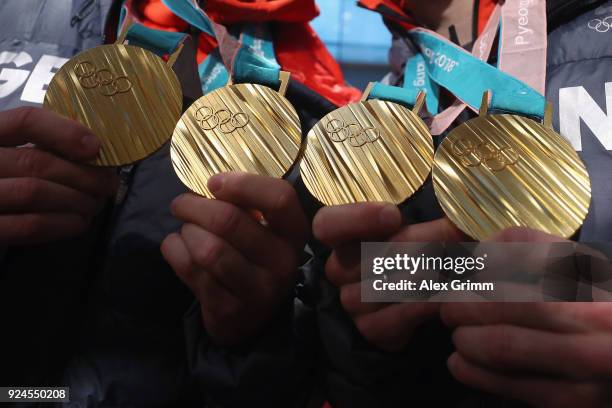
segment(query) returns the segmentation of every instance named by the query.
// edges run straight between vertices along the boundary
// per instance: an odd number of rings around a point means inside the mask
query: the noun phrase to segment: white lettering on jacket
[[[35,66],[31,72],[24,69],[5,68],[0,70],[0,98],[4,98],[12,94],[25,84],[21,97],[22,101],[39,104],[43,104],[46,89],[52,78],[56,69],[58,69],[69,59],[50,55],[43,55]],[[0,65],[7,65],[12,64],[17,68],[31,64],[33,60],[29,54],[23,51],[18,53],[4,51],[0,53]]]
[[[582,120],[607,151],[612,149],[612,82],[605,83],[606,105],[607,112],[604,111],[582,86],[560,89],[559,94],[560,131],[570,142],[576,151],[582,151],[582,145],[581,124]]]

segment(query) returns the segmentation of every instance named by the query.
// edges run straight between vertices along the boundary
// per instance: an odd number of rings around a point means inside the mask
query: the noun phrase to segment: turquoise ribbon
[[[416,98],[418,94],[418,90],[414,89],[407,89],[395,86],[388,85],[380,83],[375,83],[370,92],[368,99],[377,99],[389,101],[400,104],[408,108],[412,108],[416,102]]]
[[[429,77],[439,85],[447,89],[471,107],[477,110],[481,104],[483,92],[491,90],[493,94],[490,106],[492,110],[511,112],[531,116],[543,118],[546,106],[546,101],[543,95],[516,78],[476,58],[464,50],[441,39],[434,35],[421,31],[411,31],[410,36],[420,48],[425,60]]]
[[[203,94],[206,94],[227,84],[229,77],[229,73],[224,65],[218,48],[214,49],[200,65],[198,69],[202,87]]]
[[[417,96],[420,91],[426,92],[426,105],[429,112],[433,115],[439,113],[439,94],[440,90],[438,85],[434,82],[431,79],[427,72],[427,69],[424,57],[420,54],[418,54],[406,62],[404,74],[404,83],[403,88],[406,89],[411,88],[415,89]]]
[[[215,34],[208,16],[195,4],[190,0],[162,0],[163,4],[176,15],[190,24],[196,27],[201,31],[215,38]]]
[[[161,31],[148,28],[138,23],[134,23],[129,28],[126,34],[126,38],[129,42],[130,45],[135,45],[149,50],[161,57],[162,56],[171,54],[176,51],[180,43],[184,41],[186,34],[181,33]]]
[[[279,76],[280,72],[280,66],[276,61],[271,33],[265,24],[248,24],[243,27],[241,46],[238,51],[232,68],[233,74],[233,81],[237,83],[256,83],[276,88],[280,86]],[[198,6],[190,0],[163,0],[164,4],[175,14],[200,30],[214,37],[215,35],[210,20]],[[203,84],[203,92],[207,92],[225,84],[229,75],[226,68],[224,74],[215,76],[214,80],[210,82],[208,75],[212,73],[219,72],[221,60],[218,50],[209,55],[199,68],[200,78]],[[225,82],[221,84],[221,78],[225,78]]]
[[[171,54],[176,50],[180,42],[185,38],[186,34],[150,29],[137,23],[131,25],[126,34],[126,39],[129,39],[130,44],[137,45],[150,50],[160,56]],[[199,65],[198,70],[203,94],[207,93],[223,86],[228,82],[229,74],[221,59],[218,48],[211,52],[209,56]],[[175,13],[183,13],[185,20],[204,32],[211,33],[213,32],[208,19],[205,15],[202,15],[201,10],[195,10],[190,7],[185,7],[186,3],[182,2],[163,2]],[[121,11],[119,27],[121,27],[127,11],[124,3]]]
[[[279,76],[281,68],[276,60],[272,38],[272,36],[266,24],[248,24],[243,27],[242,34],[242,45],[239,50],[233,67],[234,77],[234,81],[238,83],[245,82],[256,82],[277,89],[280,85]]]
[[[275,88],[280,86],[279,75],[281,67],[276,61],[274,48],[271,34],[266,24],[247,24],[242,27],[242,42],[234,61],[233,74],[233,81],[237,83],[256,83]],[[150,50],[160,56],[167,55],[173,53],[184,39],[187,34],[150,29],[140,24],[133,24],[129,29],[126,36],[130,43]],[[198,70],[204,94],[223,86],[228,82],[229,73],[222,60],[218,47],[199,65]],[[209,18],[192,0],[162,0],[165,5],[176,15],[206,34],[216,37]],[[125,4],[121,11],[119,27],[121,26],[126,14]]]
[[[409,34],[412,40],[418,47],[420,52],[406,63],[403,88],[377,84],[372,88],[371,98],[391,100],[409,106],[414,104],[419,91],[425,91],[427,96],[427,108],[430,113],[435,114],[439,112],[439,87],[443,87],[475,110],[479,109],[484,91],[492,91],[490,110],[515,113],[543,119],[546,106],[545,96],[518,79],[475,57],[463,49],[436,35],[422,30],[412,30]],[[424,79],[422,71],[424,66],[426,74]]]
[[[426,93],[426,104],[428,111],[432,114],[437,114],[439,111],[439,88],[437,84],[431,81],[427,73],[425,62],[423,57],[419,53],[406,63],[404,75],[404,86],[402,87],[387,85],[380,83],[375,83],[370,92],[369,99],[378,99],[391,101],[405,106],[411,108],[415,105],[418,94],[422,91]]]

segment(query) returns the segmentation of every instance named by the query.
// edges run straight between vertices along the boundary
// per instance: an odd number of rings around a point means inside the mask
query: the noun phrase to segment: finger
[[[606,394],[593,384],[585,383],[575,383],[568,381],[522,375],[514,376],[487,369],[471,362],[458,353],[453,353],[448,360],[449,372],[460,382],[471,387],[493,394],[527,403],[531,406],[538,407],[600,407],[603,401],[601,397]]]
[[[564,335],[508,325],[478,327],[459,327],[453,334],[453,341],[459,353],[466,358],[485,367],[506,372],[526,372],[553,375],[580,380],[609,376],[612,372],[609,362],[612,361],[612,350],[609,346],[609,341],[604,336],[584,334],[576,335]]]
[[[506,324],[561,333],[570,333],[587,332],[593,328],[612,327],[611,309],[606,304],[550,302],[552,303],[449,303],[442,306],[441,313],[442,320],[450,327],[482,325],[495,325]]]
[[[164,242],[162,250],[165,256],[177,274],[193,292],[200,303],[205,327],[213,341],[225,345],[229,345],[240,342],[256,323],[253,319],[245,319],[243,302],[235,296],[231,292],[210,269],[201,269],[190,253],[186,243],[179,234],[172,234]]]
[[[337,210],[343,209],[347,211],[372,211],[375,207],[362,205],[352,205],[348,206],[326,207],[319,211],[313,225],[315,236],[329,245],[337,245],[328,259],[326,267],[326,274],[329,280],[338,287],[348,283],[359,282],[361,273],[360,268],[361,255],[360,246],[341,243],[342,239],[336,239],[343,233],[340,225],[336,231],[334,229],[337,225],[332,222],[342,218],[342,212]],[[388,240],[392,242],[417,242],[462,240],[466,238],[445,218],[431,222],[419,224],[407,225]],[[356,222],[346,224],[346,228],[353,229],[348,235],[364,237],[368,232],[354,232],[362,227]],[[388,211],[395,212],[396,207],[390,206]],[[376,239],[374,238],[358,238],[362,239]]]
[[[36,148],[0,148],[0,178],[32,177],[49,180],[95,196],[108,196],[115,193],[119,182],[118,177],[113,170],[109,169],[78,165],[60,158]]]
[[[309,235],[309,227],[294,188],[286,181],[252,174],[251,173],[225,173],[216,175],[209,180],[208,187],[217,199],[228,201],[245,209],[253,209],[261,211],[269,225],[273,230],[291,240],[293,244],[302,249]]]
[[[76,214],[49,213],[45,214],[2,215],[0,215],[0,246],[16,246],[31,245],[52,242],[60,239],[72,237],[79,235],[85,232],[88,226],[88,221],[81,216]]]
[[[207,330],[207,333],[215,343],[222,345],[232,345],[242,343],[244,339],[250,335],[254,325],[256,325],[256,321],[248,316],[243,303],[228,291],[226,287],[218,281],[215,276],[205,271],[198,275],[196,294],[200,302],[204,324]],[[248,312],[253,312],[249,308]]]
[[[399,351],[407,345],[414,332],[421,324],[437,315],[439,308],[439,304],[433,303],[398,303],[372,313],[360,316],[355,319],[355,324],[364,337],[370,342],[387,351]]]
[[[162,243],[161,248],[161,252],[164,258],[182,281],[193,290],[192,273],[193,272],[192,268],[193,262],[188,250],[179,233],[174,233],[167,236]]]
[[[390,241],[399,242],[447,242],[470,241],[470,239],[458,229],[446,218],[443,218],[429,222],[408,225],[401,229],[398,233],[391,237]]]
[[[52,212],[81,214],[85,218],[91,217],[99,212],[103,206],[103,202],[80,192],[65,186],[41,179],[31,178],[16,178],[12,179],[0,179],[0,213],[11,214],[44,213]]]
[[[181,236],[197,268],[204,270],[209,273],[235,297],[252,299],[255,295],[261,296],[261,293],[257,293],[260,288],[267,286],[268,282],[263,282],[263,275],[254,269],[243,256],[222,239],[193,224],[184,224],[181,231]]]
[[[341,303],[346,312],[353,317],[359,316],[375,312],[391,305],[390,303],[362,302],[361,295],[361,283],[355,283],[347,285],[341,287],[340,296]]]
[[[373,240],[390,235],[400,228],[402,221],[401,213],[397,207],[389,204],[377,203],[361,203],[348,205],[325,207],[316,214],[313,223],[313,231],[316,238],[325,244],[333,248],[351,242],[365,240]]]
[[[69,159],[80,161],[89,161],[94,159],[98,154],[101,145],[99,140],[92,134],[91,130],[77,122],[62,117],[50,111],[42,109],[29,107],[24,107],[0,113],[0,146],[18,146],[32,143],[45,150],[49,150]]]
[[[174,200],[171,207],[172,214],[185,222],[194,224],[225,240],[234,248],[256,264],[267,268],[283,270],[294,267],[297,261],[291,248],[268,229],[261,225],[243,210],[232,204],[218,200],[212,200],[196,196],[192,194],[183,194]]]

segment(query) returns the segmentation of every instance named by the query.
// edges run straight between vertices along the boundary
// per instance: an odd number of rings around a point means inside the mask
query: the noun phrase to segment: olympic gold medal
[[[436,152],[433,171],[433,179],[436,196],[449,219],[462,231],[473,238],[482,241],[509,227],[527,227],[565,238],[571,237],[583,223],[588,212],[591,196],[590,180],[586,168],[570,144],[551,128],[524,117],[504,114],[482,116],[466,122],[451,132]]]
[[[229,171],[240,171],[278,178],[285,176],[299,159],[301,152],[301,128],[298,115],[291,103],[278,92],[266,86],[254,84],[237,84],[226,86],[211,92],[200,98],[183,114],[174,130],[171,146],[171,156],[174,169],[180,180],[193,192],[206,197],[213,198],[207,186],[208,179],[216,174]]]
[[[415,112],[395,103],[381,100],[368,100],[342,107],[325,116],[308,134],[306,150],[300,168],[303,181],[310,192],[316,199],[325,205],[338,205],[362,202],[385,202],[399,204],[407,200],[423,185],[431,171],[434,151],[432,138],[427,127]]]
[[[101,141],[102,146],[99,156],[92,164],[102,166],[120,166],[133,163],[149,156],[169,140],[182,109],[182,93],[179,81],[170,65],[151,52],[139,47],[120,44],[99,46],[83,52],[69,60],[53,77],[45,96],[44,107],[87,126]]]

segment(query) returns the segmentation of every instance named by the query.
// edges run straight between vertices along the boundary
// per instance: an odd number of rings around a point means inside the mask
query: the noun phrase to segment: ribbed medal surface
[[[486,240],[496,233],[509,227],[521,226],[539,230],[558,236],[567,238],[572,236],[582,224],[588,212],[591,195],[590,180],[586,168],[572,147],[562,136],[532,120],[512,115],[493,115],[476,118],[465,123],[450,133],[436,153],[433,174],[435,193],[446,214],[457,227],[470,236],[478,240]]]
[[[45,97],[44,106],[62,115],[80,122],[90,128],[102,141],[101,155],[92,164],[103,166],[118,166],[133,163],[146,157],[153,153],[169,140],[175,125],[181,114],[182,96],[180,84],[172,69],[168,67],[164,61],[152,53],[139,47],[126,45],[103,45],[79,54],[66,63],[52,79]]]
[[[418,116],[401,105],[379,100],[372,100],[364,102],[352,104],[334,111],[326,116],[309,132],[306,150],[301,166],[301,174],[305,184],[313,196],[326,205],[337,205],[361,202],[387,202],[397,204],[402,203],[421,187],[430,173],[433,160],[433,141],[428,129]]]
[[[175,128],[171,145],[171,155],[174,168],[181,181],[192,191],[203,196],[212,197],[207,187],[208,178],[216,174],[229,171],[241,171],[279,178],[283,177],[297,161],[301,152],[301,129],[298,114],[288,100],[275,91],[265,86],[253,84],[237,84],[218,89],[198,99],[183,115]]]

